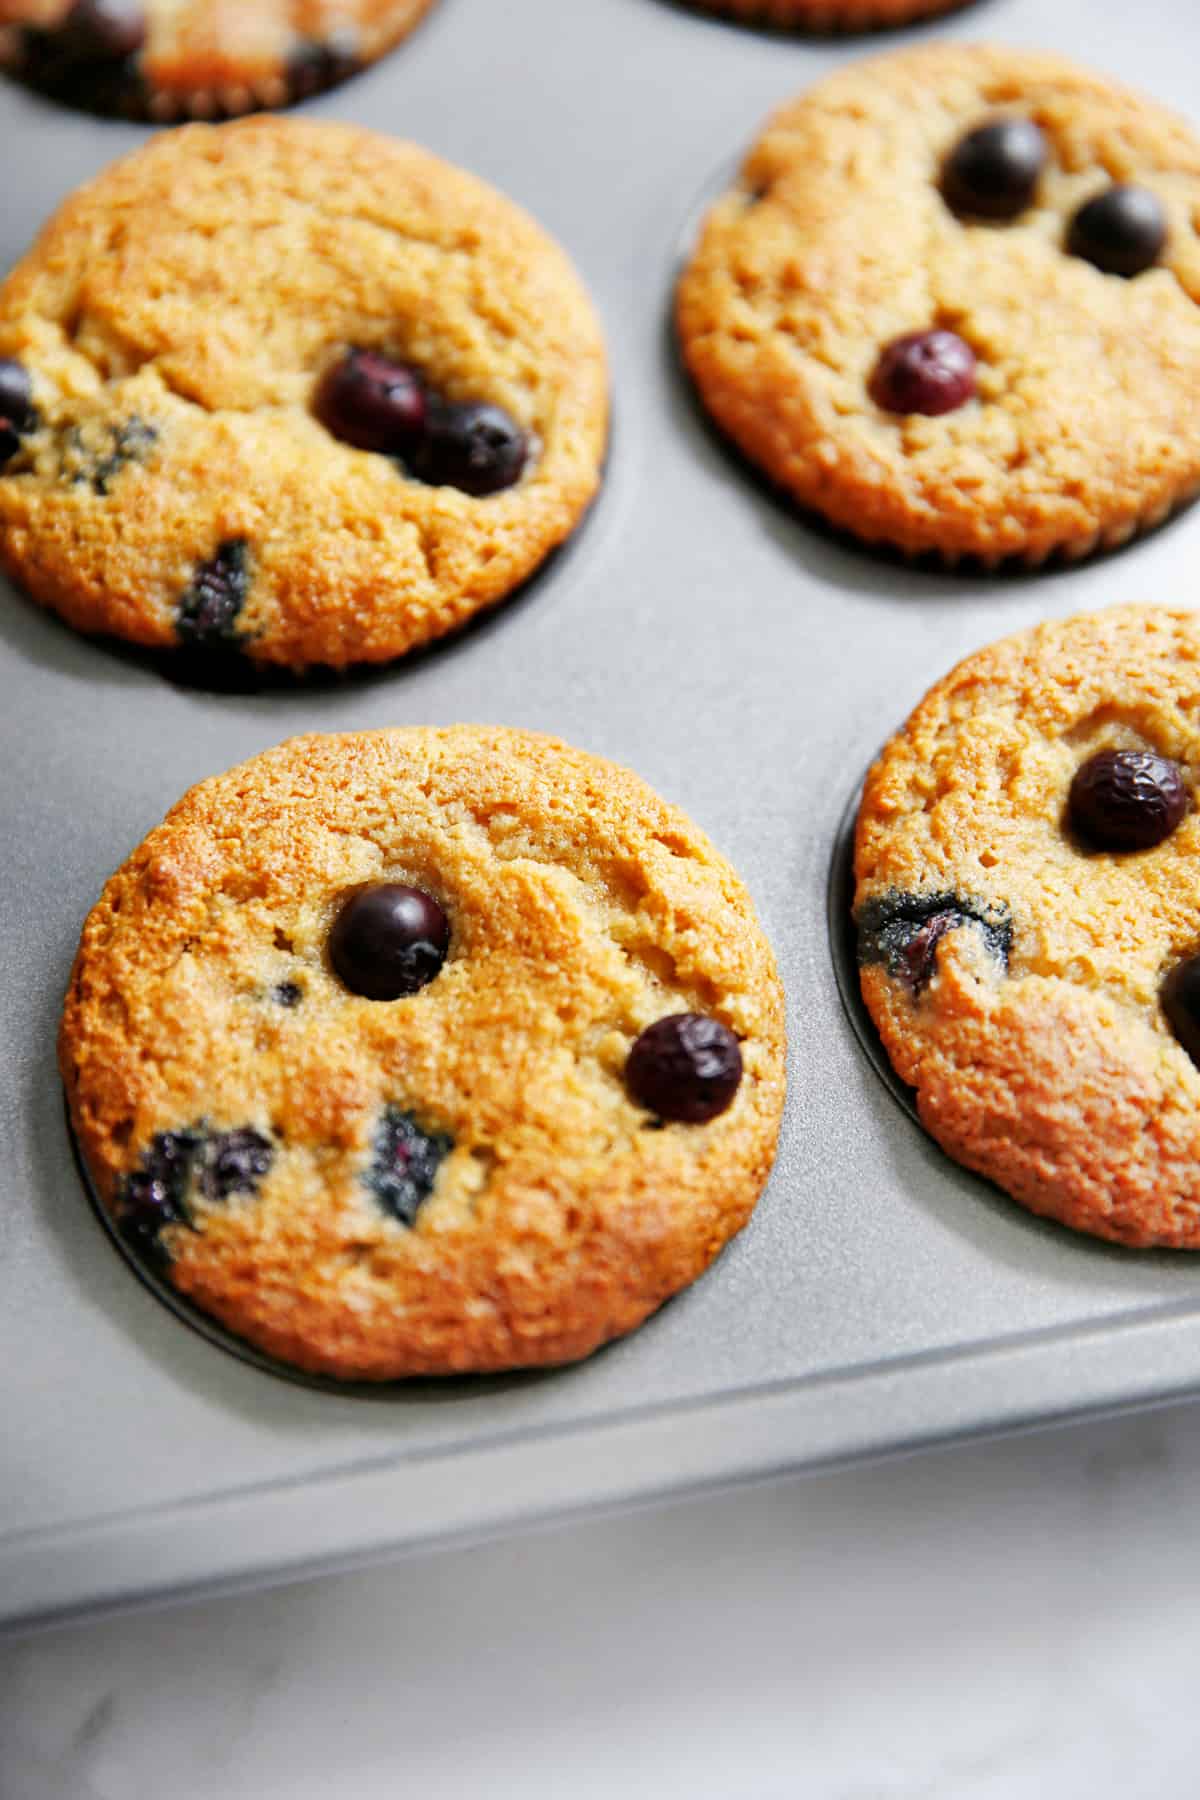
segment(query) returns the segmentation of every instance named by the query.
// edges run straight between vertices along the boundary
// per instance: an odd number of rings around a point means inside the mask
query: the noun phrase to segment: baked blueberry
[[[35,428],[37,420],[32,397],[32,383],[29,373],[22,363],[13,359],[0,358],[0,420],[4,420],[20,436]]]
[[[327,371],[318,387],[314,404],[315,415],[332,435],[360,449],[402,457],[414,453],[422,442],[427,416],[426,395],[417,372],[376,352],[353,349]]]
[[[404,1225],[412,1228],[422,1206],[431,1194],[440,1164],[454,1146],[449,1135],[424,1131],[411,1114],[397,1107],[387,1107],[375,1138],[373,1159],[364,1181],[386,1212]]]
[[[186,1195],[194,1174],[201,1192],[208,1201],[224,1201],[233,1193],[256,1193],[274,1158],[273,1145],[263,1136],[249,1127],[206,1137],[202,1129],[157,1134],[138,1166],[127,1178],[118,1203],[118,1221],[122,1236],[138,1253],[161,1259],[160,1233],[167,1224],[192,1222]]]
[[[897,956],[900,966],[900,978],[908,985],[915,996],[919,996],[936,970],[937,947],[943,936],[965,924],[965,916],[956,910],[948,909],[934,914],[923,923],[914,927],[911,935],[897,947]]]
[[[299,99],[317,93],[350,77],[362,66],[358,40],[354,32],[347,30],[335,32],[326,40],[311,40],[300,45],[288,58],[288,79],[292,98]]]
[[[0,358],[0,470],[15,456],[23,436],[36,427],[37,419],[32,402],[32,382],[23,364],[11,359]]]
[[[995,220],[1012,219],[1029,207],[1049,154],[1045,136],[1031,119],[1007,116],[983,123],[961,138],[946,160],[942,178],[942,193],[953,211]]]
[[[1123,183],[1112,187],[1082,205],[1071,219],[1067,236],[1067,250],[1104,272],[1130,278],[1154,265],[1166,245],[1168,230],[1165,209],[1156,195],[1144,188]]]
[[[1164,1014],[1176,1038],[1194,1062],[1200,1065],[1200,956],[1194,956],[1177,964],[1168,974],[1162,984],[1160,998]]]
[[[1187,811],[1188,793],[1178,763],[1150,751],[1108,750],[1096,753],[1079,767],[1072,781],[1068,801],[1068,816],[1072,829],[1092,848],[1111,851],[1145,850],[1159,844],[1177,828]]]
[[[434,898],[422,890],[399,883],[380,883],[353,894],[341,907],[330,934],[329,953],[335,971],[349,991],[373,1000],[388,1001],[416,993],[434,979],[443,965],[449,948],[450,928],[446,913]]]
[[[426,434],[413,462],[413,471],[430,484],[455,487],[478,498],[515,485],[525,467],[529,447],[527,437],[510,415],[498,406],[485,403],[438,403],[430,406]]]
[[[237,643],[236,625],[249,588],[248,550],[244,540],[229,540],[221,545],[214,556],[199,567],[191,585],[180,602],[176,622],[177,635],[184,644],[200,650],[227,648]]]
[[[157,1261],[163,1257],[159,1233],[169,1224],[190,1222],[185,1195],[194,1163],[202,1141],[198,1132],[157,1133],[141,1159],[140,1165],[126,1179],[118,1199],[118,1226],[124,1240],[139,1254]]]
[[[870,395],[878,406],[892,413],[938,416],[960,408],[976,393],[976,357],[968,344],[955,333],[941,328],[904,335],[885,347],[870,381]]]
[[[95,0],[81,0],[56,29],[25,28],[20,37],[19,73],[30,84],[64,103],[104,115],[143,111],[148,97],[142,78],[140,53],[146,34],[144,17],[139,25],[140,8]]]
[[[743,1059],[737,1038],[723,1023],[704,1014],[682,1013],[665,1017],[643,1031],[633,1046],[626,1065],[626,1080],[632,1099],[661,1119],[701,1124],[716,1117],[731,1105],[743,1076]]]
[[[272,997],[277,1004],[287,1009],[292,1009],[300,1003],[303,997],[301,988],[293,981],[285,981],[277,984],[272,991]]]
[[[143,462],[159,438],[157,428],[135,414],[118,427],[111,427],[109,435],[109,448],[101,454],[91,456],[79,441],[71,447],[78,452],[78,466],[73,477],[74,482],[89,481],[95,494],[107,496],[116,478],[128,465]]]
[[[1013,937],[1011,918],[1005,906],[944,892],[929,894],[892,892],[866,902],[857,913],[859,964],[884,963],[890,975],[906,984],[917,997],[935,973],[937,946],[946,934],[969,925],[979,932],[984,947],[1000,969],[1007,972]]]
[[[144,8],[134,0],[76,0],[58,30],[58,42],[64,56],[76,63],[113,63],[122,61],[142,50],[146,40],[147,26]]]
[[[210,1201],[223,1201],[234,1193],[257,1193],[261,1181],[269,1171],[274,1157],[273,1145],[263,1136],[249,1127],[222,1133],[210,1140],[206,1150],[200,1180],[201,1190]]]

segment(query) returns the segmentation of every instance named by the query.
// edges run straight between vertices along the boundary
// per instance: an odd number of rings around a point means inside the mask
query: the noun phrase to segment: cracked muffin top
[[[228,1327],[270,1354],[313,1372],[372,1379],[565,1362],[628,1330],[702,1271],[750,1215],[771,1165],[784,1093],[783,999],[772,955],[741,881],[696,827],[627,771],[548,738],[504,729],[460,727],[301,737],[192,789],[106,886],[84,929],[60,1031],[60,1062],[79,1145],[100,1197],[130,1249]]]
[[[227,116],[287,105],[336,84],[383,55],[418,24],[433,0],[167,0],[0,0],[0,66],[58,101],[89,111],[166,122]]]
[[[791,497],[862,540],[944,560],[1039,564],[1052,554],[1073,558],[1116,545],[1161,520],[1200,486],[1200,139],[1181,120],[1148,99],[1054,55],[942,43],[845,66],[775,114],[745,161],[736,185],[711,208],[678,289],[677,314],[682,350],[706,408],[739,448]]]
[[[356,128],[276,117],[166,132],[69,198],[0,289],[0,557],[14,580],[77,627],[149,646],[299,668],[391,659],[454,628],[519,585],[574,528],[597,488],[607,428],[607,379],[600,330],[580,282],[559,248],[507,198],[422,150]]]
[[[971,655],[932,689],[868,775],[856,830],[856,910],[863,995],[897,1073],[914,1088],[921,1121],[952,1156],[998,1183],[1031,1210],[1124,1245],[1200,1247],[1200,819],[1195,802],[1200,760],[1200,617],[1151,608],[1125,607],[1042,625]]]

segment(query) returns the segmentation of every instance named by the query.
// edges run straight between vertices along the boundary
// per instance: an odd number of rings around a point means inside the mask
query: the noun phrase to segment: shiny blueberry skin
[[[427,416],[427,402],[421,379],[412,369],[375,352],[354,349],[329,369],[318,387],[314,405],[317,417],[332,435],[360,449],[398,456],[411,455],[423,441]]]
[[[35,428],[36,416],[32,399],[32,381],[24,365],[12,359],[0,358],[0,418],[7,422],[19,436]]]
[[[1068,252],[1089,262],[1102,271],[1130,279],[1149,268],[1158,260],[1166,244],[1168,232],[1165,210],[1155,194],[1134,185],[1115,185],[1081,206],[1070,222],[1067,237]]]
[[[663,1018],[642,1032],[632,1048],[626,1066],[626,1082],[633,1100],[661,1119],[690,1123],[705,1123],[726,1110],[733,1101],[743,1076],[743,1061],[737,1037],[720,1022],[704,1014],[684,1013]]]
[[[977,361],[969,345],[954,332],[938,329],[909,334],[896,339],[884,349],[870,381],[871,399],[884,410],[898,414],[944,415],[964,405],[976,393]]]
[[[1031,120],[1016,117],[991,120],[967,133],[949,154],[943,170],[942,190],[947,203],[956,212],[996,220],[1012,219],[1029,207],[1048,157],[1048,147],[1042,131]]]
[[[23,436],[36,427],[37,417],[32,401],[32,383],[28,373],[22,364],[12,359],[0,358],[0,470],[15,456]]]
[[[146,19],[142,6],[134,0],[77,0],[60,27],[59,40],[62,50],[80,63],[102,63],[117,62],[135,54],[144,47],[147,33]]]
[[[514,485],[521,476],[527,460],[529,447],[526,435],[506,411],[488,403],[440,403],[430,408],[426,438],[414,463],[414,472],[429,484],[454,487],[480,498]]]
[[[1161,986],[1160,998],[1164,1014],[1176,1038],[1194,1062],[1200,1065],[1200,956],[1195,956],[1178,964],[1168,973]]]
[[[434,979],[443,966],[449,947],[450,929],[446,913],[434,898],[420,889],[397,883],[381,883],[354,894],[343,905],[330,932],[329,953],[335,971],[349,991],[373,1000],[390,1001],[416,993]]]
[[[1069,791],[1068,816],[1073,831],[1093,849],[1112,851],[1148,850],[1166,839],[1180,824],[1188,808],[1188,794],[1179,765],[1167,758],[1148,751],[1104,750],[1090,757],[1076,772]]]

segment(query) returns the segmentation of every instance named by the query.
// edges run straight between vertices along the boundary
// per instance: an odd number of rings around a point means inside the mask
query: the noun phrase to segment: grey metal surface
[[[1040,579],[993,581],[905,571],[814,533],[748,480],[705,432],[675,371],[664,320],[679,234],[706,185],[773,105],[867,45],[794,42],[714,23],[658,0],[445,0],[403,53],[311,109],[417,138],[492,179],[540,217],[576,257],[608,325],[619,417],[606,489],[580,541],[533,590],[458,641],[405,667],[319,690],[225,697],[177,688],[111,650],[83,641],[7,590],[0,597],[5,756],[0,1082],[0,1622],[11,1624],[334,1565],[562,1512],[1155,1399],[1200,1386],[1200,1260],[1124,1254],[1042,1225],[946,1161],[897,1105],[866,1057],[840,1001],[825,914],[831,861],[845,805],[879,741],[936,676],[966,650],[1042,617],[1121,600],[1191,601],[1200,509],[1118,557]],[[542,727],[632,765],[707,828],[745,874],[780,957],[789,997],[792,1084],[778,1167],[753,1223],[708,1277],[628,1340],[570,1371],[353,1396],[306,1391],[243,1364],[186,1328],[133,1278],[92,1215],[71,1160],[53,1059],[58,1008],[80,922],[104,879],[188,784],[299,731],[463,719]],[[1101,37],[1094,0],[982,0],[942,30],[1061,49],[1120,71],[1199,119],[1190,55],[1200,32],[1186,0],[1104,10]],[[0,95],[0,267],[15,261],[54,202],[145,131],[89,121],[7,88]]]

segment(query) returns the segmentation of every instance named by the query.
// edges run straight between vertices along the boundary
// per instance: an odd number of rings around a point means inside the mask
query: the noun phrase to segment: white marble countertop
[[[404,1793],[462,1800],[606,1800],[623,1794],[707,1800],[1026,1800],[1141,1800],[1194,1793],[1200,1598],[1190,1552],[1200,1538],[1200,1404],[694,1500],[300,1585],[58,1631],[0,1647],[0,1797],[19,1800],[392,1800]]]

